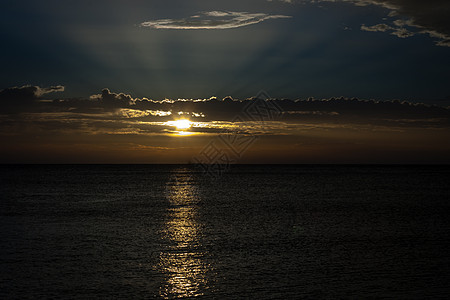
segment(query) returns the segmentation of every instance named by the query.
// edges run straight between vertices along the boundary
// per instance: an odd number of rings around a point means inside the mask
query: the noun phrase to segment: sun
[[[189,120],[183,119],[181,119],[179,120],[166,122],[171,126],[172,126],[176,127],[179,130],[186,130],[190,128],[191,128],[192,124]]]

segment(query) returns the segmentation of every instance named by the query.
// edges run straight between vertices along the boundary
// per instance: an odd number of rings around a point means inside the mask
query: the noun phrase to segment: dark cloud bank
[[[144,98],[139,99],[123,93],[114,93],[105,88],[100,94],[93,95],[88,98],[81,98],[46,100],[48,93],[63,91],[65,87],[59,86],[47,88],[42,88],[34,86],[7,88],[0,92],[0,100],[1,114],[4,120],[13,117],[18,120],[25,114],[33,114],[59,113],[70,119],[82,118],[97,119],[101,120],[108,119],[134,119],[142,121],[162,121],[171,120],[182,112],[194,121],[231,121],[237,116],[243,116],[242,112],[257,99],[236,100],[229,97],[222,99],[215,98],[194,100],[168,100],[156,101]],[[312,98],[304,100],[272,99],[265,102],[278,106],[282,113],[277,120],[292,123],[309,121],[347,123],[390,124],[409,126],[421,124],[446,127],[449,123],[450,117],[450,108],[430,105],[396,101],[385,101],[363,100],[355,98],[351,99],[341,97],[328,99],[317,100]]]
[[[200,152],[218,134],[230,133],[244,138],[250,135],[259,137],[257,144],[250,149],[242,163],[389,163],[448,163],[450,120],[450,108],[396,101],[378,101],[342,98],[294,100],[280,99],[265,100],[252,98],[239,101],[230,97],[224,99],[172,100],[155,101],[148,99],[138,99],[123,93],[114,93],[107,89],[88,98],[52,99],[48,93],[64,90],[61,86],[46,88],[26,86],[6,89],[0,92],[0,136],[4,145],[0,149],[0,163],[186,163]],[[188,118],[197,124],[189,130],[193,135],[186,139],[177,137],[177,130],[166,122],[180,118]],[[277,108],[273,117],[260,124],[244,113],[256,104],[264,117],[267,113],[266,108]]]

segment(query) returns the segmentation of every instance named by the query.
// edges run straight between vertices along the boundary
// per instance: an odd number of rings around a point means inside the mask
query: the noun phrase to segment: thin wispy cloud
[[[450,46],[450,22],[448,17],[448,13],[450,9],[450,2],[441,0],[421,1],[423,0],[340,0],[346,2],[350,2],[360,6],[375,5],[383,7],[390,11],[388,17],[393,18],[393,26],[386,31],[398,37],[403,38],[413,36],[419,34],[427,34],[431,37],[440,39],[435,43],[440,46]],[[406,21],[402,20],[402,16],[409,19]],[[361,27],[362,31],[368,27]],[[321,0],[324,1],[331,1],[329,0]]]
[[[427,1],[419,0],[279,0],[277,1],[288,3],[306,3],[341,2],[350,3],[360,7],[372,5],[382,7],[388,10],[387,19],[392,21],[392,25],[383,24],[379,24],[371,26],[362,25],[360,30],[375,32],[386,32],[401,38],[409,37],[420,34],[426,34],[433,38],[437,38],[436,45],[450,47],[450,19],[448,16],[450,9],[450,1],[444,0],[431,0]],[[407,17],[407,20],[402,19]]]
[[[390,32],[391,34],[396,36],[400,38],[406,38],[414,35],[416,34],[403,27],[396,27],[390,26],[386,24],[379,24],[371,26],[367,26],[363,24],[360,29],[363,31],[374,32]]]
[[[210,11],[208,12],[203,12],[196,15],[181,19],[163,19],[147,21],[140,24],[143,27],[147,27],[157,29],[171,29],[186,30],[217,29],[228,29],[237,28],[260,23],[270,19],[276,19],[291,18],[291,16],[283,15],[271,15],[263,13],[234,12],[230,11]]]

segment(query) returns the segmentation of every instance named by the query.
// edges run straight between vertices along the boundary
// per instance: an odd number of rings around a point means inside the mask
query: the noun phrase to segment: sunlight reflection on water
[[[159,264],[161,271],[165,274],[166,280],[160,288],[160,296],[164,298],[201,296],[208,287],[208,280],[206,274],[209,268],[204,259],[206,253],[200,250],[201,244],[202,227],[198,219],[198,207],[199,199],[197,194],[195,185],[193,183],[192,174],[182,169],[174,173],[171,180],[167,185],[166,196],[172,206],[168,209],[165,225],[162,231],[162,243],[167,244],[166,251],[161,252]]]

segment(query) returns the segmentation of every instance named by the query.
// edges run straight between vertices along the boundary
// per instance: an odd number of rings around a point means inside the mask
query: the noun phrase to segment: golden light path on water
[[[160,296],[164,298],[192,297],[201,296],[208,287],[207,273],[210,268],[204,260],[205,253],[201,251],[201,243],[202,227],[198,219],[198,207],[199,199],[196,192],[196,188],[193,182],[192,175],[189,170],[181,169],[172,175],[172,179],[167,185],[167,192],[166,196],[170,203],[170,207],[168,211],[166,221],[162,233],[163,243],[168,245],[167,250],[161,253],[159,265],[166,279],[164,283],[160,288]]]

